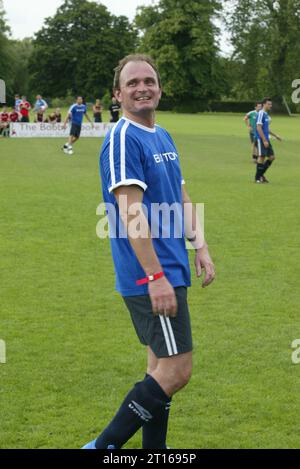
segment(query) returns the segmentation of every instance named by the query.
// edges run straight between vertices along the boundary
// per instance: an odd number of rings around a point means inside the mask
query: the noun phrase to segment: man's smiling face
[[[161,90],[158,82],[158,78],[156,72],[147,62],[142,61],[132,62],[127,63],[122,70],[120,76],[120,89],[115,91],[115,96],[122,105],[123,111],[133,115],[147,116],[147,115],[152,114],[157,107],[161,96]]]

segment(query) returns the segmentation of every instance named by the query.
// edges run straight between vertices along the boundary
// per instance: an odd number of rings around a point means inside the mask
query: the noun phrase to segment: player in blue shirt
[[[43,99],[41,95],[37,95],[36,97],[36,101],[34,107],[34,112],[38,113],[39,112],[43,112],[43,114],[48,107],[48,106],[47,102]]]
[[[78,96],[75,103],[69,108],[69,111],[63,125],[65,129],[69,120],[71,122],[71,126],[69,138],[67,143],[62,148],[65,154],[73,155],[73,150],[72,145],[78,140],[80,136],[83,117],[85,116],[87,120],[91,123],[93,128],[93,124],[87,113],[87,108],[85,104],[83,104],[83,98],[80,96]]]
[[[161,84],[158,70],[150,57],[142,55],[133,55],[123,58],[115,70],[114,93],[123,110],[123,117],[113,128],[103,143],[100,162],[103,196],[107,209],[110,228],[111,248],[116,274],[116,288],[120,292],[127,307],[139,339],[147,347],[148,363],[146,376],[131,389],[114,418],[97,439],[87,444],[84,449],[120,448],[143,426],[143,448],[166,448],[166,440],[169,410],[172,396],[189,382],[192,369],[192,343],[190,319],[187,301],[187,289],[190,285],[190,272],[187,251],[185,245],[185,236],[190,240],[195,250],[196,275],[200,277],[202,267],[206,273],[202,286],[208,286],[214,279],[214,268],[201,229],[196,224],[196,214],[195,207],[184,219],[184,223],[176,230],[176,221],[181,218],[184,206],[191,203],[182,178],[178,152],[174,143],[167,131],[155,124],[155,111],[161,97]],[[172,207],[174,216],[164,220],[154,211],[158,204],[164,204],[165,209]]]
[[[280,137],[274,133],[270,131],[269,127],[271,118],[268,113],[272,108],[272,100],[269,98],[264,98],[262,102],[262,109],[258,113],[256,123],[256,145],[258,153],[257,168],[256,167],[255,182],[258,183],[268,183],[269,181],[265,178],[264,174],[274,161],[275,157],[274,151],[272,146],[270,142],[270,135],[273,135],[277,140],[281,141]]]
[[[20,105],[22,101],[20,98],[20,97],[17,93],[14,98],[15,98],[15,107],[14,107],[16,112],[20,112]]]

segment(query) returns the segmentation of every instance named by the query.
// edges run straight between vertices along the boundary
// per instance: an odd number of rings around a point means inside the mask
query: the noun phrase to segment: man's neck
[[[150,114],[143,116],[135,114],[131,114],[130,112],[123,111],[123,116],[128,119],[139,124],[153,129],[155,125],[155,113],[153,112]]]

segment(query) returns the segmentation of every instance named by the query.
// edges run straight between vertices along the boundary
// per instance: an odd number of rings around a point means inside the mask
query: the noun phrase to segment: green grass
[[[7,346],[7,364],[0,364],[0,448],[77,448],[95,436],[106,424],[133,383],[142,378],[145,368],[145,352],[138,342],[122,300],[114,290],[114,276],[108,241],[96,238],[96,208],[101,199],[98,171],[98,157],[101,141],[96,139],[81,139],[76,145],[74,158],[66,157],[60,150],[62,139],[0,139],[0,188],[1,206],[0,245],[1,266],[0,291],[0,339],[5,339]],[[272,184],[259,186],[253,183],[254,167],[250,160],[250,146],[241,115],[180,115],[160,113],[157,120],[172,133],[178,146],[187,189],[195,202],[204,202],[206,235],[217,270],[217,280],[208,289],[202,290],[193,273],[193,285],[189,292],[194,340],[194,374],[188,387],[173,398],[168,443],[173,448],[300,448],[300,438],[296,423],[299,413],[300,366],[291,362],[291,342],[300,336],[299,303],[300,249],[299,190],[300,169],[298,119],[274,116],[272,126],[286,140],[273,144],[278,158],[268,173]],[[126,447],[140,448],[141,436],[138,432]]]

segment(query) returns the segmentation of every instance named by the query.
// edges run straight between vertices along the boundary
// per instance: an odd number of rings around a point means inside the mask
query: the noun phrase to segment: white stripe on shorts
[[[178,351],[173,331],[171,323],[169,317],[166,317],[162,315],[159,315],[164,335],[169,356],[170,356],[178,354]]]
[[[172,327],[169,317],[168,318],[167,316],[166,321],[168,328],[171,340],[171,341],[173,348],[174,354],[178,354],[177,346],[176,343]]]
[[[259,138],[257,141],[258,145],[258,152],[259,156],[262,156],[261,146],[261,142]]]
[[[166,343],[168,354],[170,356],[174,355],[173,354],[173,353],[170,341],[168,334],[166,325],[164,321],[164,319],[165,319],[163,315],[159,315],[160,320],[164,336]]]

